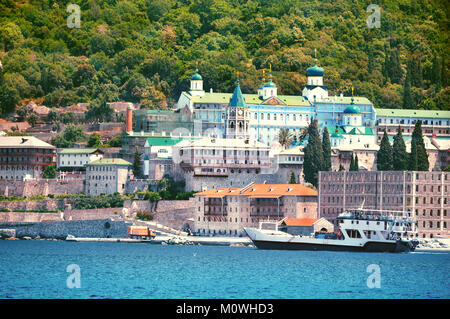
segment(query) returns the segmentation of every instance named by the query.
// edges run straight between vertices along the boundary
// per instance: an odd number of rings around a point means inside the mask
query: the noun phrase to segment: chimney
[[[126,114],[126,132],[132,132],[132,110],[131,106],[128,106]]]

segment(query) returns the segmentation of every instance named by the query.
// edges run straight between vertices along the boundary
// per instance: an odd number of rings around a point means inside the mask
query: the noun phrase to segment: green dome
[[[270,81],[271,82],[267,82],[264,86],[265,87],[276,87],[276,84],[274,82]]]
[[[324,69],[316,65],[318,64],[316,63],[311,67],[307,69],[307,76],[323,76],[324,74]]]
[[[202,76],[197,72],[192,76],[191,80],[202,80]]]
[[[345,108],[344,113],[347,114],[361,114],[360,108],[357,106],[352,104]]]

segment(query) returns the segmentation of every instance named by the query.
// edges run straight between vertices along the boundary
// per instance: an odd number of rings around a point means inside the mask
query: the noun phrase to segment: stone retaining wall
[[[68,210],[64,211],[64,220],[93,220],[100,219],[113,218],[117,219],[122,217],[122,207],[117,207],[115,208],[101,208],[97,209],[75,210]]]
[[[9,196],[13,195],[20,196],[48,195],[49,194],[59,195],[60,194],[84,194],[85,189],[84,184],[84,179],[72,180],[69,181],[53,179],[27,180],[28,181],[18,180],[12,180],[0,179],[0,194]]]
[[[45,223],[19,224],[2,224],[1,228],[4,230],[7,229],[14,229],[16,233],[16,237],[21,237],[28,236],[34,238],[38,237],[45,238],[50,238],[65,239],[68,235],[72,235],[76,237],[101,238],[127,238],[127,228],[128,224],[123,221],[115,221],[108,219],[101,219],[99,220],[87,220],[65,221],[49,222]]]

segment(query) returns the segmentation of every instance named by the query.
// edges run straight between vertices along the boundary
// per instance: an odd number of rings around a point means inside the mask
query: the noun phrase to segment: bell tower
[[[244,98],[241,91],[239,81],[239,77],[236,82],[236,86],[228,106],[226,107],[225,128],[225,138],[236,139],[248,139],[249,137],[248,130],[249,132],[249,111]]]

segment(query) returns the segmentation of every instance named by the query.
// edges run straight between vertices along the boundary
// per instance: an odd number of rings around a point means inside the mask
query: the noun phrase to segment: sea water
[[[23,241],[0,241],[0,298],[165,298],[197,298],[201,299],[224,298],[280,299],[293,298],[450,298],[449,278],[450,252],[376,253],[309,251],[272,251],[246,247],[199,246],[166,246],[148,244],[47,241]]]

